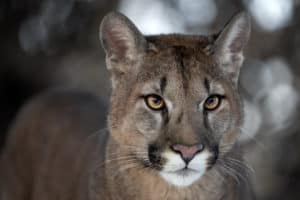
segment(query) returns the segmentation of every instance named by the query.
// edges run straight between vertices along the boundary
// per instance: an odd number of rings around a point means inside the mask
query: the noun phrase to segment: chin
[[[197,181],[198,180],[200,180],[203,175],[204,175],[205,171],[198,171],[187,169],[183,169],[177,172],[167,172],[161,171],[160,174],[162,178],[170,184],[174,186],[181,187],[187,187],[191,185]]]

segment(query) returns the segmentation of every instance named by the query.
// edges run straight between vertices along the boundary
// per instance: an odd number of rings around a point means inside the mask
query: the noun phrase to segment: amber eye
[[[217,95],[213,95],[209,96],[206,100],[204,104],[204,108],[209,111],[210,111],[214,110],[218,108],[221,102],[221,97]]]
[[[161,110],[165,108],[165,104],[163,99],[160,96],[152,94],[145,97],[145,99],[146,105],[150,108],[154,110]]]

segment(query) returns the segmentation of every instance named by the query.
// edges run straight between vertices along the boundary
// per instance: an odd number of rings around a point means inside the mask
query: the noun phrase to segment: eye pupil
[[[207,104],[213,104],[215,100],[215,98],[210,97],[209,99],[208,97]]]
[[[161,100],[155,97],[154,98],[153,96],[152,101],[154,104],[158,104],[162,101]]]

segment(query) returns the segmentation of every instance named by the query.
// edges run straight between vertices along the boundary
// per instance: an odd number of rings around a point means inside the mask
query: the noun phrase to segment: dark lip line
[[[194,172],[198,172],[200,171],[189,168],[186,166],[186,167],[175,172],[183,172],[190,171]]]
[[[188,168],[184,167],[186,168],[183,168],[179,170],[171,172],[166,172],[164,173],[176,174],[180,173],[179,174],[183,173],[192,172],[198,173],[201,172],[193,169]]]

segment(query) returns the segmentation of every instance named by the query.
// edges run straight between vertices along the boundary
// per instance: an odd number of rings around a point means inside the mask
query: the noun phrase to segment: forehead
[[[199,80],[210,79],[217,76],[219,74],[216,68],[216,64],[213,58],[206,53],[206,47],[211,44],[211,39],[207,37],[201,36],[172,35],[161,35],[159,36],[155,36],[147,37],[147,39],[150,44],[150,49],[147,53],[144,59],[141,67],[142,69],[139,75],[139,80],[145,82],[151,80],[157,80],[163,78],[163,77],[177,82],[178,84],[182,83],[183,85],[193,82],[199,82]]]

